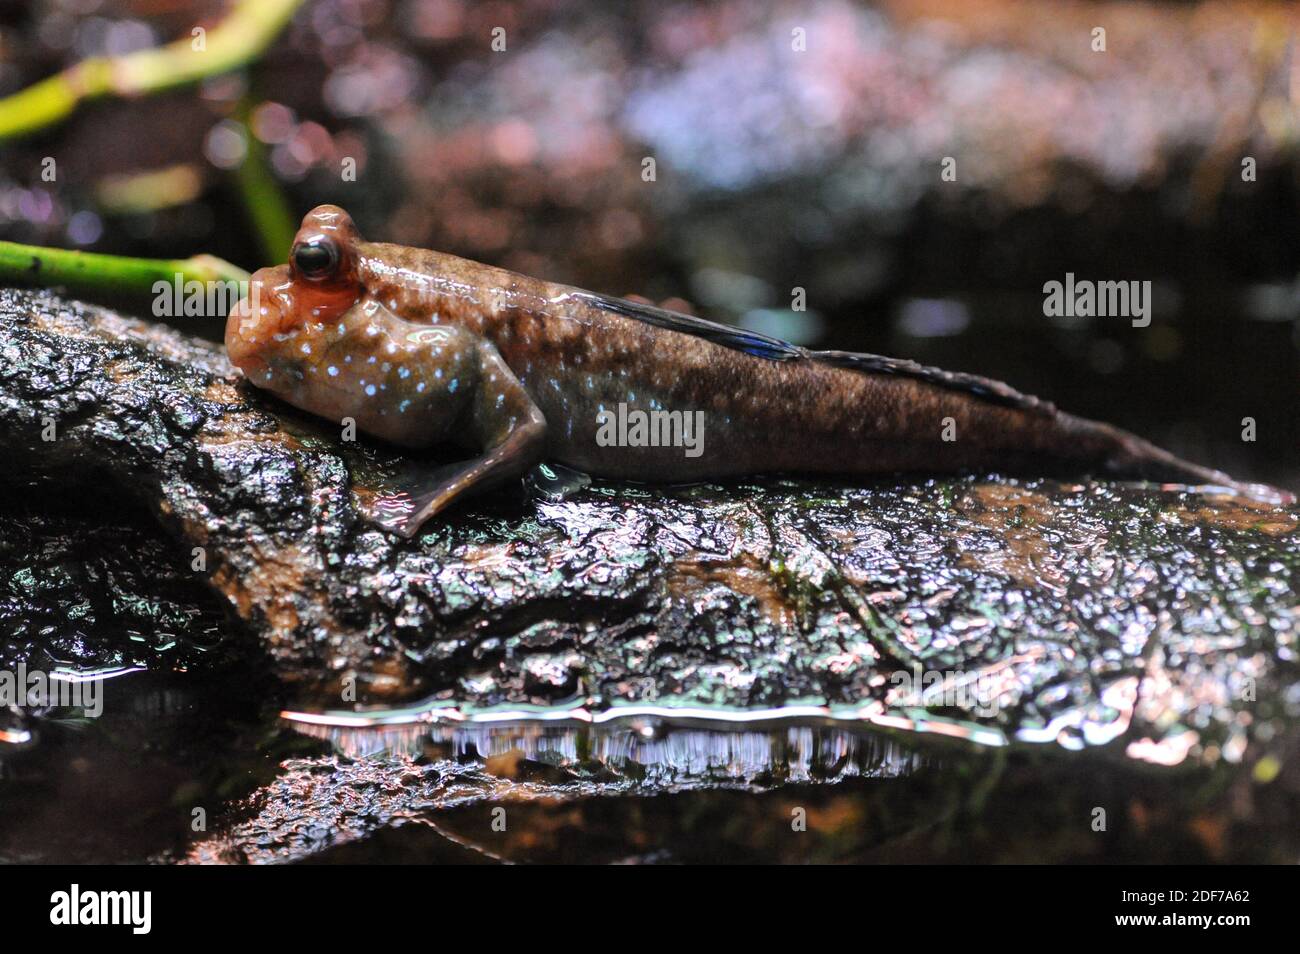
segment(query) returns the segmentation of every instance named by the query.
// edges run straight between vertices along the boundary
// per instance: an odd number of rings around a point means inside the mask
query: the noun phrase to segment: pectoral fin
[[[390,494],[378,496],[365,506],[366,515],[377,524],[408,539],[414,537],[424,523],[462,497],[498,486],[502,482],[527,470],[531,463],[524,455],[527,451],[525,435],[518,435],[480,457],[432,469],[422,481],[407,488]]]
[[[463,496],[496,487],[507,479],[521,477],[542,459],[545,448],[546,420],[494,347],[486,342],[479,345],[479,374],[468,424],[471,439],[486,449],[480,457],[435,468],[396,493],[379,496],[364,507],[368,517],[386,529],[410,539],[426,521]]]
[[[433,513],[436,502],[452,488],[462,483],[479,459],[475,459],[424,468],[413,462],[407,466],[401,479],[385,480],[386,488],[383,492],[362,499],[358,507],[367,519],[385,529],[408,538],[413,537],[425,519]],[[428,510],[427,515],[420,517],[421,512]]]

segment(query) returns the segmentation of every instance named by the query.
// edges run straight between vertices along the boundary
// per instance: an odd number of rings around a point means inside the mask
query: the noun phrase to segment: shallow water
[[[636,720],[602,726],[505,723],[478,727],[401,727],[296,731],[243,682],[201,690],[182,677],[145,674],[115,680],[101,720],[45,722],[40,745],[5,757],[6,781],[0,785],[0,858],[6,861],[284,862],[289,861],[988,861],[1295,861],[1300,845],[1292,823],[1300,796],[1295,735],[1274,739],[1273,753],[1244,764],[1173,768],[1145,765],[1113,752],[1072,752],[1040,746],[991,747],[916,733],[865,732],[809,723],[732,729]],[[1107,831],[1093,831],[1096,809],[1105,810]],[[194,831],[194,809],[203,808],[206,830]]]

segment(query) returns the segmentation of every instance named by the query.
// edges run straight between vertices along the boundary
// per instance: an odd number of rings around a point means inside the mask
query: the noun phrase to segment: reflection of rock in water
[[[531,759],[515,749],[487,759],[453,754],[452,744],[429,744],[420,755],[321,756],[284,761],[278,776],[221,816],[209,832],[153,857],[161,861],[262,863],[312,859],[337,862],[540,861],[735,861],[757,862],[859,861],[886,862],[947,861],[1130,862],[1287,861],[1296,851],[1297,776],[1293,758],[1282,756],[1283,773],[1258,762],[1252,772],[1157,773],[1089,755],[1045,761],[959,750],[903,764],[874,763],[884,773],[838,776],[833,784],[740,785],[730,782],[657,786],[606,771],[594,760]],[[1086,823],[1098,805],[1108,808],[1108,831],[1098,834]],[[1294,756],[1297,738],[1281,741]]]
[[[341,754],[354,759],[380,754],[419,755],[430,743],[445,745],[453,758],[482,758],[491,774],[519,778],[523,764],[551,770],[556,776],[634,783],[637,790],[648,794],[664,788],[720,784],[763,786],[858,777],[888,778],[907,774],[915,765],[917,755],[884,737],[819,726],[800,725],[761,730],[688,728],[648,719],[632,719],[618,725],[569,727],[521,724],[456,728],[413,725],[383,728],[353,729],[297,724],[300,731],[329,741]]]

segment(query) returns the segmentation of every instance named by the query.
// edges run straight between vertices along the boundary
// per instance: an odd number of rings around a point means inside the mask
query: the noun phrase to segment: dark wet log
[[[176,555],[176,544],[153,525],[147,513],[126,512],[108,496],[71,503],[29,488],[21,502],[8,500],[0,510],[0,667],[12,670],[19,661],[46,670],[118,672],[173,667],[182,670],[230,663],[232,656],[249,648],[223,636],[228,627],[219,601]]]
[[[334,428],[296,414],[241,384],[215,345],[44,293],[0,292],[0,469],[9,485],[26,493],[121,502],[124,512],[86,521],[86,531],[155,517],[167,540],[168,576],[200,578],[264,648],[277,675],[312,707],[345,708],[348,677],[356,677],[356,703],[389,704],[435,695],[468,718],[490,706],[581,704],[590,713],[629,703],[701,707],[720,716],[800,703],[840,719],[891,729],[923,728],[987,740],[1060,741],[1070,746],[1110,744],[1157,763],[1237,755],[1252,736],[1294,715],[1300,560],[1296,512],[1190,493],[1108,484],[1017,483],[969,478],[847,486],[779,481],[661,490],[600,483],[567,502],[546,502],[509,489],[449,515],[409,543],[361,521],[353,495],[373,492],[402,463],[395,453],[363,442],[341,443]],[[39,630],[25,645],[57,634]]]

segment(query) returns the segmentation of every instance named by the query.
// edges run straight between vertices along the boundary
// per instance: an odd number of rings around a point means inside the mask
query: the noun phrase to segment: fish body
[[[461,495],[519,476],[546,458],[601,477],[669,482],[776,472],[850,476],[908,471],[947,472],[980,468],[1029,473],[1083,472],[1213,484],[1252,492],[1221,473],[1191,464],[1115,427],[1075,417],[997,382],[873,355],[810,351],[779,340],[626,300],[550,283],[438,252],[362,240],[345,211],[322,205],[305,217],[287,264],[255,273],[248,297],[233,309],[226,327],[227,353],[252,383],[311,413],[338,421],[351,417],[361,431],[410,449],[456,442],[474,450],[476,458],[437,470],[375,516],[381,523],[406,536]]]

